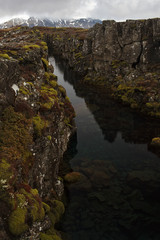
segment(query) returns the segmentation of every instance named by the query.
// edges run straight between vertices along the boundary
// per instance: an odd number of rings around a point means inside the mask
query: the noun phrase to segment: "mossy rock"
[[[49,213],[51,209],[49,205],[44,202],[42,202],[43,207],[46,213]]]
[[[51,96],[54,95],[52,96],[57,96],[58,95],[57,91],[53,88],[49,87],[51,86],[45,85],[41,87],[41,92],[44,93],[45,93]]]
[[[31,94],[27,88],[26,87],[22,87],[18,90],[24,95],[31,95]]]
[[[57,85],[57,81],[53,80],[52,80],[49,82],[50,84],[53,88],[57,87],[58,83]]]
[[[18,208],[12,212],[10,216],[8,221],[9,225],[9,229],[12,234],[16,236],[20,235],[21,234],[27,230],[28,230],[29,226],[25,223],[27,213],[27,209],[25,208]]]
[[[151,146],[153,147],[160,148],[160,137],[155,137],[157,138],[153,138],[151,142]]]
[[[60,92],[61,92],[64,97],[66,96],[66,91],[64,87],[60,85],[59,84],[58,88]]]
[[[49,110],[53,107],[54,103],[54,100],[51,101],[46,103],[41,104],[41,108],[48,110]]]
[[[24,188],[23,190],[23,188],[18,191],[25,196],[25,200],[26,198],[28,202],[28,213],[32,219],[33,221],[33,222],[37,220],[43,220],[43,219],[45,215],[45,211],[43,207],[44,205],[42,203],[38,193],[37,189],[32,189],[32,187],[28,193]]]
[[[50,208],[51,206],[51,211],[49,212],[49,216],[51,220],[53,227],[54,225],[54,224],[60,220],[60,218],[64,213],[65,209],[64,204],[60,201],[56,200],[52,200],[49,202]]]
[[[78,172],[73,172],[69,173],[64,176],[64,180],[68,183],[73,183],[79,181],[81,177],[81,174]]]
[[[27,50],[36,49],[40,49],[40,46],[36,44],[28,44],[30,45],[25,45],[24,44],[23,49]]]
[[[49,64],[48,60],[44,58],[41,58],[42,61],[44,66],[46,72],[48,70]]]
[[[14,173],[13,169],[9,163],[4,159],[2,159],[0,163],[0,199],[1,199],[6,202],[9,203],[11,203],[9,193],[9,189],[12,189],[13,184],[14,185],[16,178],[16,177]]]
[[[48,135],[47,138],[50,142],[52,140],[52,136],[50,135]]]
[[[31,122],[28,118],[27,120],[24,115],[20,113],[16,112],[15,112],[13,107],[8,107],[3,111],[2,116],[2,123],[0,127],[0,135],[1,151],[1,155],[2,159],[6,159],[6,161],[14,164],[13,169],[14,171],[14,165],[15,167],[17,159],[21,159],[22,165],[27,160],[28,160],[31,154],[28,148],[29,144],[33,143],[32,142],[32,137],[30,133]],[[5,137],[9,135],[9,138]]]
[[[8,54],[0,54],[0,58],[2,58],[10,60],[10,58]]]
[[[57,80],[57,76],[55,74],[51,73],[50,74],[49,72],[51,81],[53,78],[53,80]]]
[[[43,46],[47,46],[47,43],[43,41],[42,41],[39,43]]]
[[[46,127],[48,126],[48,122],[42,119],[40,115],[36,115],[38,116],[33,117],[33,122],[34,130],[37,136],[41,136],[42,130]]]
[[[2,180],[4,180],[8,181],[12,176],[12,174],[13,174],[11,169],[12,169],[10,164],[8,163],[7,162],[5,159],[2,159],[0,165],[0,177],[1,181],[0,182],[0,187],[2,183],[1,184]]]

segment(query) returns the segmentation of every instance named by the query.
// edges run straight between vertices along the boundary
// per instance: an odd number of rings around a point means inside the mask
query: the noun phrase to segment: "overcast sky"
[[[106,19],[113,19],[118,21],[122,20],[131,19],[139,19],[160,17],[160,0],[0,0],[1,5],[0,12],[0,22],[7,20],[14,17],[23,17],[27,18],[29,16],[41,17],[60,18],[78,18],[85,17],[98,18],[103,20]]]

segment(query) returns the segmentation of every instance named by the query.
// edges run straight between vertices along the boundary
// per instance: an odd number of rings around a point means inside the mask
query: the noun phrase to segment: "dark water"
[[[80,85],[76,76],[60,61],[50,57],[50,62],[55,66],[55,73],[58,77],[58,82],[65,87],[76,112],[77,139],[74,139],[66,155],[66,159],[70,158],[70,164],[73,170],[82,173],[81,181],[67,186],[67,191],[69,200],[63,220],[60,227],[65,234],[65,240],[127,240],[131,239],[140,240],[160,240],[160,160],[155,154],[148,150],[151,139],[156,136],[160,135],[160,124],[144,118],[117,103],[110,99],[104,91],[86,87]]]

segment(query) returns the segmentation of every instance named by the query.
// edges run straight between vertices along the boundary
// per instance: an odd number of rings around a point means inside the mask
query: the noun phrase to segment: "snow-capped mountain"
[[[10,20],[4,23],[0,24],[0,28],[2,29],[4,28],[8,28],[19,25],[24,26],[32,27],[36,26],[55,27],[75,27],[88,28],[92,27],[97,23],[101,23],[102,21],[98,19],[87,18],[75,19],[60,19],[56,20],[47,18],[42,19],[34,18],[36,17],[31,17],[26,20],[27,19],[15,18]]]

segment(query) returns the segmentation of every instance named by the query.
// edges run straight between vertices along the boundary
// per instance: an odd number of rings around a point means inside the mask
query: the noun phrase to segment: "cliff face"
[[[140,74],[150,71],[159,70],[159,66],[156,65],[160,63],[159,47],[160,33],[160,19],[151,19],[147,20],[129,20],[125,22],[104,21],[102,25],[99,24],[89,31],[89,38],[93,39],[92,44],[93,63],[93,68],[96,71],[101,71],[102,75],[108,73],[108,78],[117,76],[117,74],[121,74],[128,80],[133,79]]]
[[[58,176],[59,169],[59,165],[63,158],[63,154],[66,149],[70,137],[74,130],[73,117],[74,119],[74,111],[63,87],[58,85],[56,76],[53,73],[53,68],[48,61],[48,48],[46,43],[42,41],[42,37],[39,31],[26,28],[16,28],[0,31],[0,69],[1,73],[0,78],[0,213],[0,239],[18,239],[26,231],[25,235],[20,239],[46,239],[47,237],[45,230],[52,228],[49,234],[60,239],[54,229],[54,225],[64,210],[63,204],[56,199],[60,199],[63,189],[63,185]]]
[[[157,70],[160,60],[159,50],[160,32],[160,19],[139,20],[128,20],[125,22],[105,21],[101,24],[97,24],[92,28],[88,30],[78,29],[53,29],[52,42],[51,42],[54,53],[61,54],[63,58],[67,59],[71,67],[73,67],[73,60],[85,61],[90,57],[90,63],[87,64],[87,70],[92,72],[93,71],[102,76],[105,74],[106,79],[112,77],[114,77],[121,73],[124,76],[131,71],[136,73]],[[75,63],[78,64],[78,61]]]
[[[46,38],[50,39],[50,46],[55,54],[61,55],[75,71],[83,75],[85,84],[109,87],[114,97],[129,106],[151,116],[158,117],[160,116],[160,94],[159,90],[160,54],[160,19],[156,19],[140,20],[128,20],[125,22],[105,21],[101,24],[97,24],[89,30],[84,31],[79,29],[75,30],[71,29],[56,29],[52,31],[52,37],[46,34]]]

